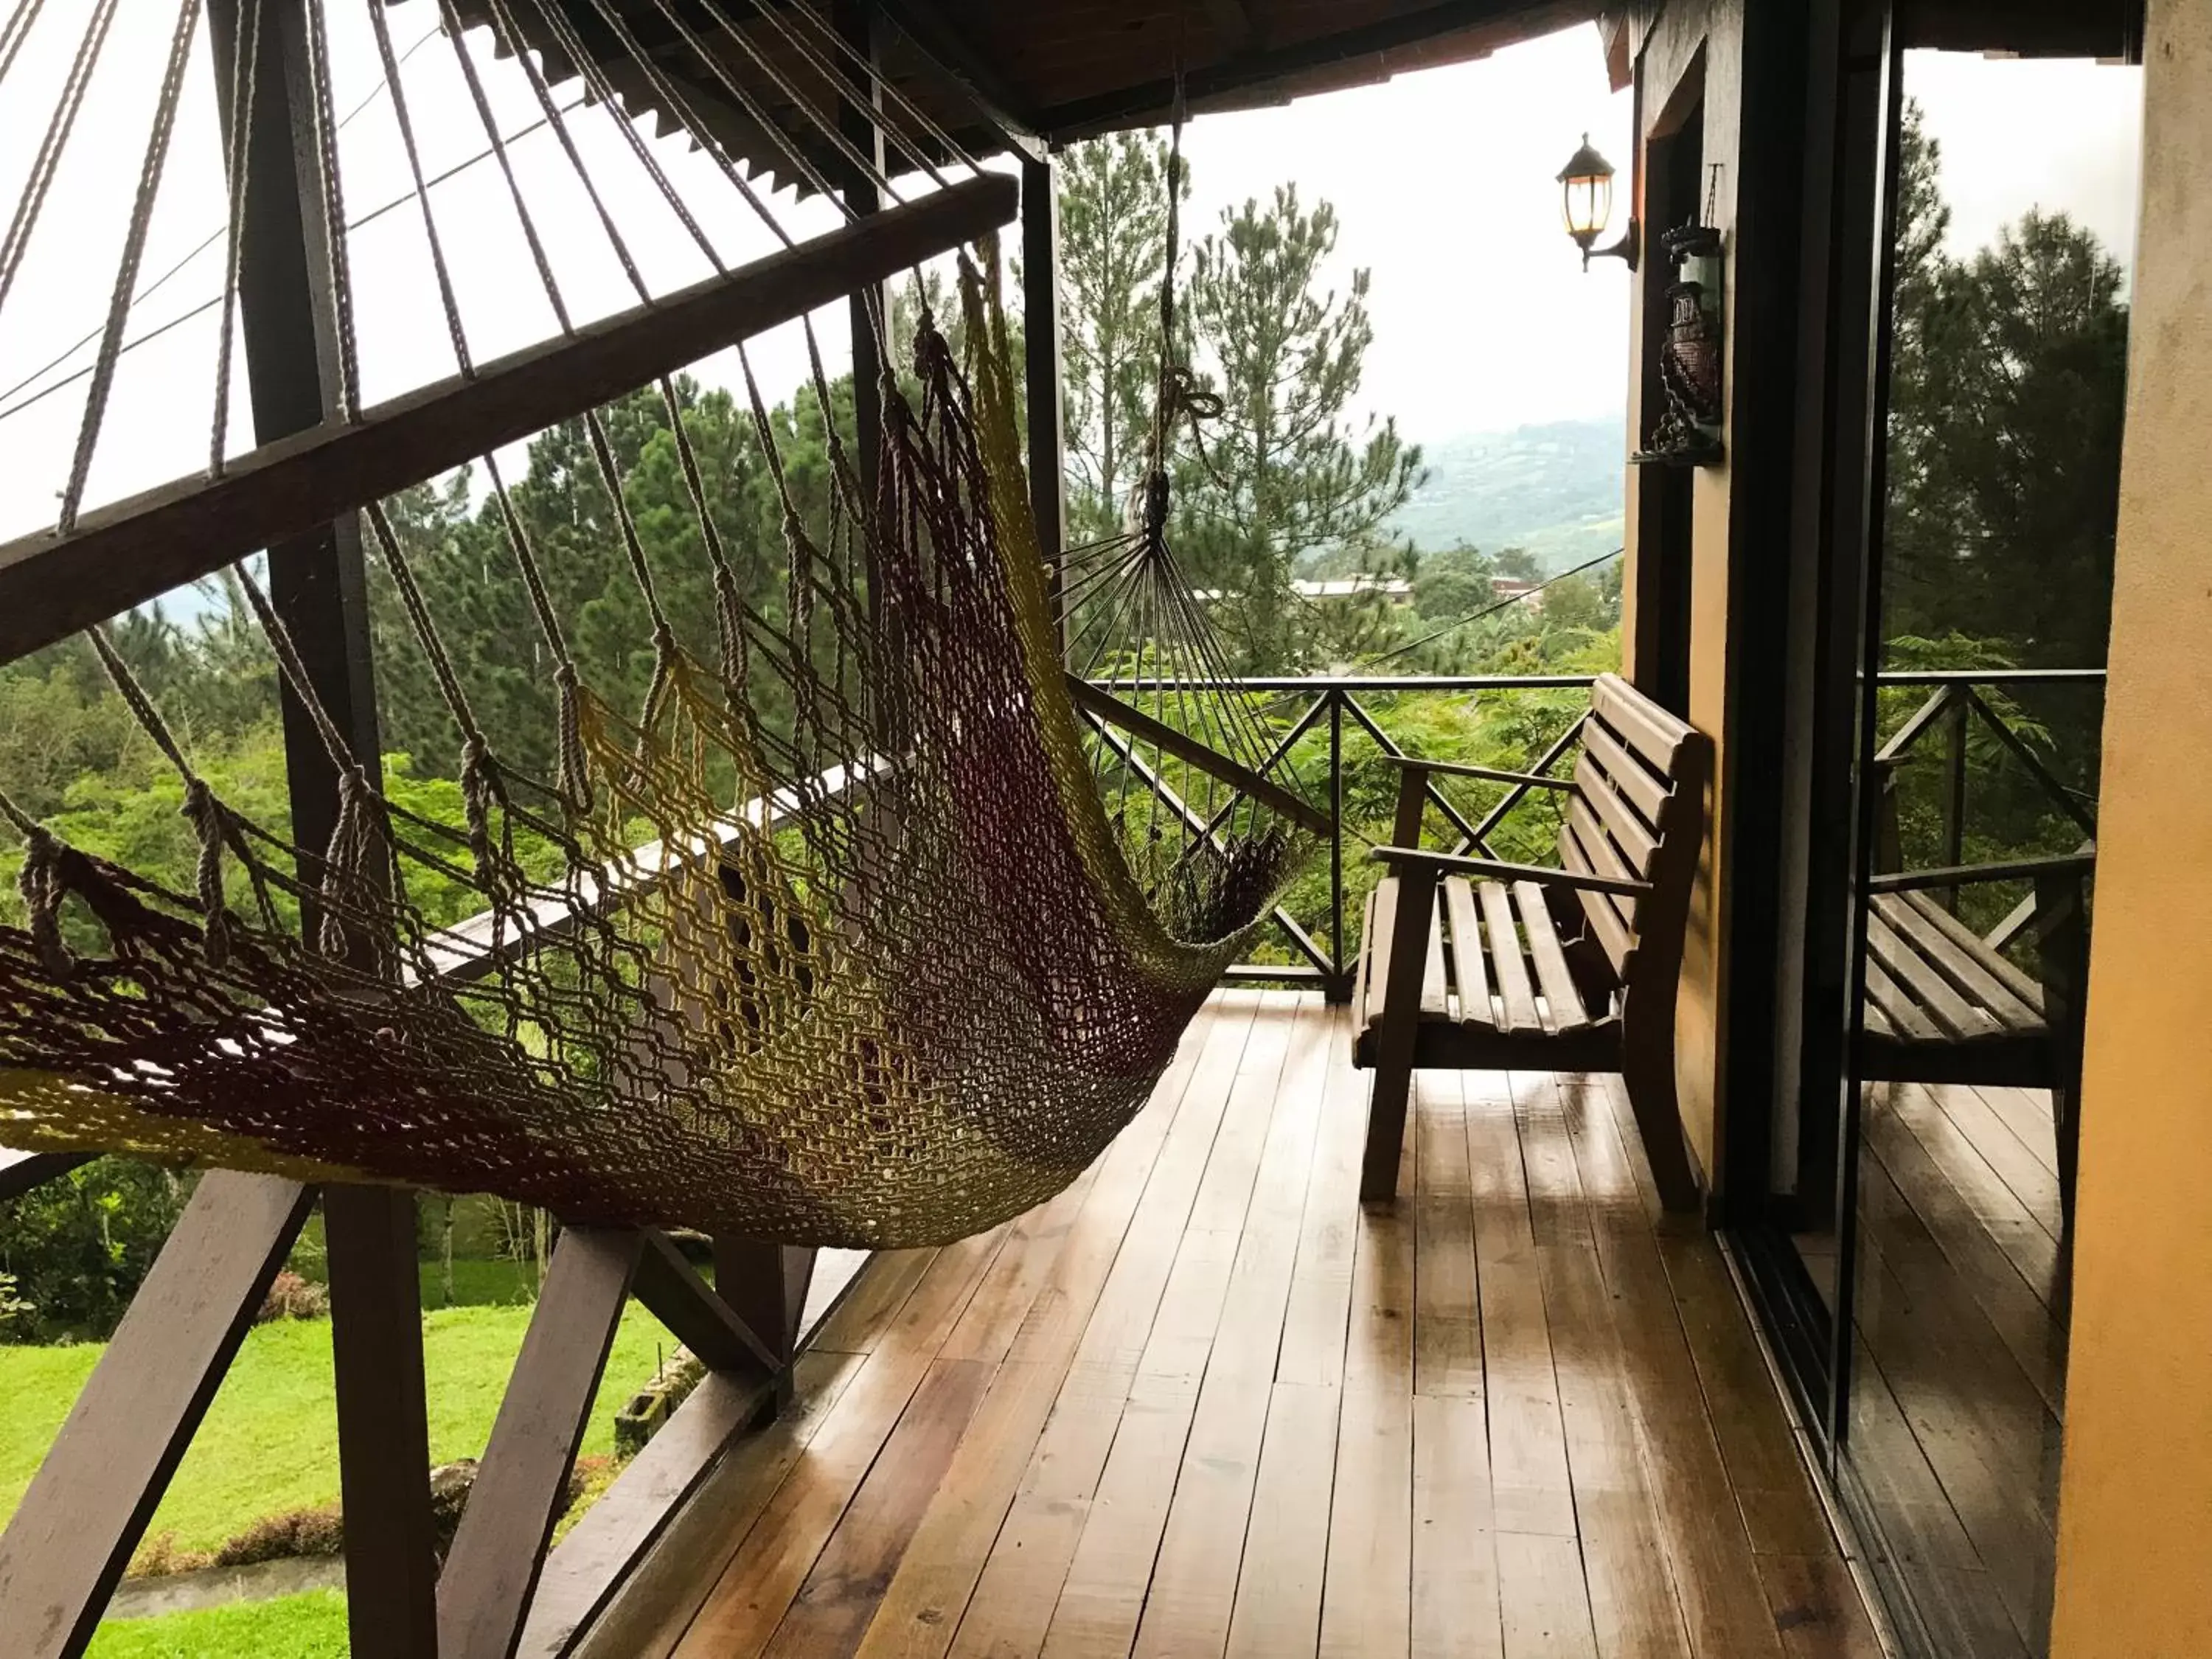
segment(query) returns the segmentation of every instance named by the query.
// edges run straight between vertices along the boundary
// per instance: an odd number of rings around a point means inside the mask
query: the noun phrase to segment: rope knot
[[[70,977],[75,964],[60,931],[59,909],[67,891],[60,872],[64,849],[58,839],[43,826],[33,823],[23,830],[27,848],[17,883],[26,907],[28,928],[43,967],[57,980]]]
[[[557,705],[557,752],[555,790],[567,811],[580,814],[589,810],[592,794],[588,761],[582,738],[579,678],[574,662],[564,659],[555,670]]]
[[[343,912],[357,896],[374,841],[370,802],[373,796],[365,772],[356,762],[341,768],[337,780],[338,810],[325,857],[325,872],[321,891],[324,906],[318,943],[325,956],[343,958],[349,948]]]
[[[480,732],[472,732],[465,738],[462,751],[459,780],[463,798],[465,830],[476,875],[489,896],[496,897],[502,888],[501,872],[495,860],[490,830],[490,809],[499,793],[499,781],[492,767],[489,749]]]
[[[200,844],[196,867],[196,890],[203,920],[203,952],[210,966],[220,968],[227,963],[230,949],[230,919],[225,901],[222,860],[226,827],[223,808],[210,787],[197,773],[188,775],[180,813],[192,824]]]

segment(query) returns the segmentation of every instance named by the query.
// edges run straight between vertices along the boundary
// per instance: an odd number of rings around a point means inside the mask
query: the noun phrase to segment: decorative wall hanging
[[[1670,315],[1658,348],[1657,366],[1666,405],[1647,436],[1645,447],[1631,458],[1637,464],[1686,466],[1716,465],[1726,453],[1718,431],[1723,417],[1722,295],[1723,234],[1713,223],[1719,165],[1711,167],[1703,220],[1666,231],[1660,238],[1662,252],[1676,275],[1665,291]]]

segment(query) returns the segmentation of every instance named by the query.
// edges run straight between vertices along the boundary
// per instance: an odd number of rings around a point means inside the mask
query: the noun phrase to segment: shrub
[[[254,1319],[257,1325],[283,1319],[308,1319],[325,1316],[329,1311],[328,1288],[288,1269],[279,1272],[273,1279]]]
[[[240,1566],[280,1559],[337,1556],[343,1549],[343,1531],[341,1512],[337,1504],[287,1511],[261,1519],[224,1543],[214,1556],[215,1565]]]
[[[201,1570],[213,1565],[216,1558],[206,1552],[179,1549],[176,1534],[172,1528],[143,1540],[127,1568],[127,1577],[161,1577]]]

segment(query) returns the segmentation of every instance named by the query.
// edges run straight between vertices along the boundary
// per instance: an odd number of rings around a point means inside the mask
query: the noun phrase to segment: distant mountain
[[[1601,556],[1620,545],[1624,528],[1625,417],[1554,422],[1460,437],[1422,446],[1429,479],[1390,522],[1390,528],[1428,550],[1464,542],[1492,553],[1510,546],[1525,547],[1548,573]]]

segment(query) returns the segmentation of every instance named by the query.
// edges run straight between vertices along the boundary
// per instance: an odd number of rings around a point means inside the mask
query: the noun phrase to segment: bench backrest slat
[[[1597,892],[1577,895],[1595,939],[1626,987],[1637,975],[1639,956],[1657,956],[1653,969],[1671,975],[1678,961],[1703,817],[1703,793],[1710,756],[1710,740],[1612,674],[1595,682],[1559,849],[1562,866],[1581,872],[1650,880],[1654,890],[1633,901]]]

